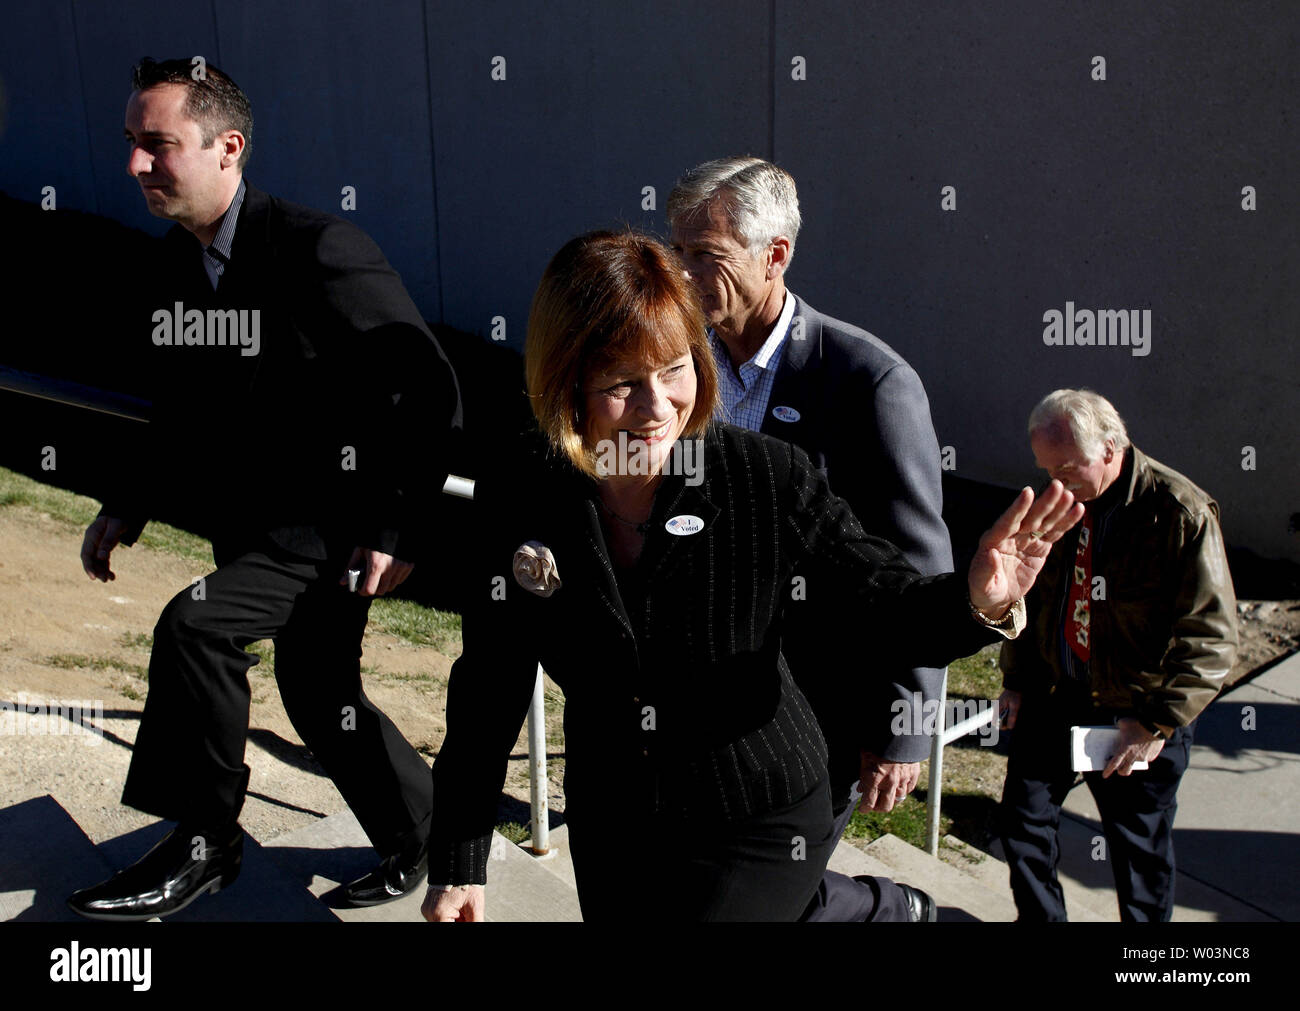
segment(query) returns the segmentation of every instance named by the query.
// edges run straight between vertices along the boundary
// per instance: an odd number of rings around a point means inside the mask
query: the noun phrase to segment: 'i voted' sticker
[[[801,417],[800,412],[793,408],[788,406],[781,405],[773,408],[771,413],[776,418],[784,422],[791,423],[799,421]]]
[[[696,534],[704,529],[704,521],[698,516],[684,514],[670,518],[665,525],[665,529],[671,534],[682,536]]]

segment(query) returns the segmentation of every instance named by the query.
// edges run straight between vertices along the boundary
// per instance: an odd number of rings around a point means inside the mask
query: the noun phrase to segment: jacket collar
[[[249,266],[248,259],[261,260],[273,245],[270,240],[271,197],[245,180],[245,197],[238,216],[229,269],[239,274],[244,272],[242,268]]]
[[[1117,483],[1122,483],[1124,487],[1124,505],[1130,504],[1150,484],[1150,469],[1147,457],[1131,444],[1127,450],[1124,465]]]
[[[762,423],[759,431],[789,441],[794,423],[777,420],[772,413],[773,408],[780,406],[791,407],[798,411],[802,420],[812,413],[809,406],[817,402],[822,384],[814,356],[820,359],[822,336],[821,316],[794,293],[788,292],[795,301],[795,308],[785,342],[782,358],[776,374]]]

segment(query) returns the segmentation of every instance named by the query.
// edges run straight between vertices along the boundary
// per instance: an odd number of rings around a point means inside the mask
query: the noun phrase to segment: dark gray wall
[[[125,171],[121,121],[134,59],[201,54],[230,73],[249,94],[257,117],[249,179],[285,198],[339,212],[341,187],[357,187],[356,221],[379,241],[428,317],[486,336],[494,316],[505,317],[509,343],[521,346],[531,291],[549,255],[573,233],[618,222],[662,230],[662,206],[677,174],[706,157],[749,152],[776,159],[798,179],[805,220],[788,283],[820,310],[868,328],[908,357],[926,383],[941,444],[954,447],[958,476],[1005,483],[1037,482],[1022,426],[1031,404],[1054,387],[1090,385],[1116,401],[1139,445],[1208,488],[1223,504],[1228,538],[1268,555],[1300,560],[1300,540],[1287,523],[1299,510],[1295,325],[1300,313],[1295,192],[1298,6],[1292,2],[911,4],[803,2],[535,3],[345,2],[8,2],[0,19],[0,80],[7,110],[0,131],[0,189],[33,202],[54,185],[60,207],[92,211],[159,233]],[[1152,354],[1136,358],[1125,348],[1045,347],[1043,313],[1069,301],[1082,308],[1152,309]],[[955,186],[957,210],[940,210],[940,189]],[[1242,210],[1242,186],[1256,188],[1258,211]],[[491,80],[493,57],[506,57],[506,81]],[[1091,78],[1096,55],[1106,57],[1106,81]],[[642,210],[644,186],[655,187],[656,210]],[[807,79],[792,79],[793,58],[804,58]],[[1256,469],[1242,469],[1245,446],[1255,448]]]

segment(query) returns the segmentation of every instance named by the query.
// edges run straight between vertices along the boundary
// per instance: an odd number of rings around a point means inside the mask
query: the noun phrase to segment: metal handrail
[[[937,857],[939,834],[944,747],[963,736],[977,731],[985,725],[999,719],[998,707],[994,705],[950,727],[937,728],[931,739],[931,746],[926,807],[927,830],[926,835],[926,849],[929,854]],[[947,693],[948,673],[945,667],[939,694],[939,716],[946,725],[947,719]]]
[[[106,391],[74,382],[36,374],[0,365],[0,389],[68,405],[79,407],[131,420],[145,422],[149,421],[151,402],[129,395]]]
[[[0,366],[0,389],[140,422],[149,422],[151,405],[146,400],[69,381]],[[545,715],[543,689],[543,670],[540,663],[528,714],[531,827],[531,848],[537,856],[545,855],[549,850],[548,786]],[[445,495],[473,500],[475,483],[472,479],[449,474],[442,490]]]

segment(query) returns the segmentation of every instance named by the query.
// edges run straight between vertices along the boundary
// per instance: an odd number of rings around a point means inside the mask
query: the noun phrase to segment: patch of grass
[[[99,504],[96,500],[36,481],[26,476],[0,467],[0,507],[23,506],[43,514],[68,527],[83,531],[99,513]],[[212,564],[211,548],[208,541],[191,533],[163,523],[150,522],[138,542],[142,545],[206,564]]]
[[[512,822],[503,822],[496,825],[496,830],[512,843],[517,845],[531,836],[530,827],[519,823],[511,821]]]
[[[274,644],[271,640],[263,640],[251,644],[245,648],[245,651],[257,657],[258,661],[255,665],[254,670],[259,676],[268,677],[274,676],[275,667]]]
[[[362,673],[376,677],[380,681],[386,683],[414,684],[419,685],[446,685],[446,678],[435,674],[419,673],[404,673],[386,672],[373,668],[362,667]]]
[[[959,791],[949,792],[945,790],[943,801],[944,820],[949,822],[944,834],[949,833],[976,848],[987,851],[996,835],[996,813],[999,797],[975,791]],[[998,794],[1002,785],[998,782]]]
[[[145,697],[128,685],[117,686],[120,694],[133,701],[143,701]]]
[[[945,751],[945,782],[940,815],[939,846],[950,850],[951,862],[979,863],[982,858],[979,852],[987,849],[995,835],[994,825],[995,813],[1005,775],[1005,758],[979,749],[964,751],[950,748]],[[929,765],[922,762],[921,786],[890,812],[855,812],[846,829],[845,838],[862,847],[887,833],[924,850],[926,838],[926,788]],[[967,783],[975,778],[962,766],[971,760],[980,772],[995,771],[994,775],[982,781]],[[951,833],[960,843],[951,843],[945,838]]]
[[[119,645],[129,648],[148,649],[152,649],[153,641],[152,635],[148,633],[131,633],[127,632],[120,635],[117,640]]]
[[[997,661],[998,647],[994,645],[985,648],[972,656],[953,661],[948,668],[947,697],[952,698],[973,698],[996,699],[1002,691],[1002,675]]]
[[[159,522],[150,522],[138,541],[140,545],[184,558],[210,567],[214,565],[210,542],[187,531]]]
[[[924,848],[926,831],[926,813],[923,795],[919,800],[914,793],[889,812],[855,812],[845,832],[846,838],[872,841],[886,834],[891,834],[919,848]],[[940,833],[946,832],[952,820],[941,814]]]
[[[543,681],[543,704],[546,726],[546,746],[548,752],[560,752],[564,750],[564,736],[563,715],[565,704],[563,691],[546,676]]]
[[[960,841],[954,842],[945,836],[939,839],[939,854],[941,859],[956,866],[963,867],[978,866],[990,859],[989,855],[972,845]]]
[[[424,607],[412,601],[383,598],[374,600],[369,613],[369,628],[394,635],[416,645],[429,645],[453,659],[461,653],[461,619],[459,615]]]
[[[114,670],[133,675],[147,681],[148,675],[147,667],[111,656],[90,656],[78,654],[56,654],[45,658],[41,663],[59,669],[71,670],[80,669],[98,671],[109,671]]]
[[[92,521],[99,511],[99,506],[93,499],[75,494],[34,480],[26,476],[4,468],[0,468],[0,506],[24,506],[46,514],[57,521],[83,529]]]

